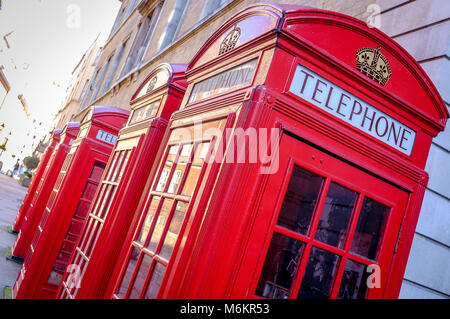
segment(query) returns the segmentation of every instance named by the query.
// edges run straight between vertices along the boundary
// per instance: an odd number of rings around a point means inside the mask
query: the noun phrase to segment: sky
[[[0,145],[8,137],[7,149],[0,157],[4,164],[3,171],[11,168],[17,160],[31,155],[40,140],[51,130],[53,118],[62,105],[67,93],[65,89],[69,86],[73,70],[89,47],[97,37],[100,46],[106,42],[121,3],[116,0],[0,0],[0,65],[11,87],[2,105],[3,97],[0,97],[0,126],[3,122],[6,126],[0,133]],[[21,93],[28,107],[29,116],[27,116],[18,97]]]

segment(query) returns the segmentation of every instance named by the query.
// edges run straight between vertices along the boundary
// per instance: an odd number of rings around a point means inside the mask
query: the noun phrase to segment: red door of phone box
[[[57,129],[53,131],[51,140],[44,153],[40,160],[39,164],[32,179],[31,183],[28,188],[27,191],[15,220],[12,230],[17,233],[19,232],[23,222],[25,216],[30,206],[30,204],[35,194],[37,188],[46,169],[53,152],[56,146],[60,141],[62,129]]]
[[[117,143],[106,168],[106,172],[88,213],[88,217],[74,253],[69,264],[76,265],[65,273],[57,295],[58,298],[102,298],[121,248],[125,240],[136,209],[149,176],[165,133],[170,116],[180,106],[186,86],[185,75],[186,65],[162,64],[154,69],[147,77],[133,96],[130,102],[132,111],[126,126],[120,131]],[[80,274],[76,282],[72,279],[74,274]],[[73,284],[78,283],[78,288]]]
[[[33,240],[13,289],[14,298],[54,298],[57,289],[75,245],[84,222],[91,202],[93,198],[107,162],[117,139],[117,134],[128,118],[129,111],[113,107],[93,106],[81,122],[80,131],[67,156],[38,227],[34,235]]]
[[[44,173],[40,179],[39,184],[36,189],[28,209],[23,217],[23,222],[13,248],[13,257],[22,259],[25,258],[35,232],[38,227],[41,217],[44,211],[48,200],[52,192],[62,166],[70,149],[72,143],[79,131],[79,123],[75,122],[69,122],[64,128],[61,134],[60,142],[55,148],[51,155]]]
[[[397,298],[428,178],[424,168],[431,141],[445,126],[448,112],[435,87],[415,60],[389,37],[360,21],[338,13],[303,7],[264,4],[250,6],[232,17],[215,32],[190,63],[186,74],[188,86],[181,110],[172,114],[169,139],[150,189],[141,206],[131,245],[124,247],[117,265],[118,280],[109,284],[107,296],[120,298]]]

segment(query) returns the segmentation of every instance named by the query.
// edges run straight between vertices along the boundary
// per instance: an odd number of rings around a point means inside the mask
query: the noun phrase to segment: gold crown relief
[[[236,45],[240,37],[241,33],[241,29],[236,25],[234,27],[228,34],[224,39],[220,45],[219,52],[219,56],[228,52],[232,50]]]
[[[358,50],[356,54],[357,58],[356,64],[357,70],[384,86],[388,81],[392,74],[390,66],[386,58],[380,51],[380,46],[375,49],[366,47]]]

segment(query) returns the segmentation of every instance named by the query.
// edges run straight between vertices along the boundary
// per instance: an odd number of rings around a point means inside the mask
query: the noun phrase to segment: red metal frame
[[[79,133],[79,123],[75,122],[69,122],[65,127],[61,135],[60,143],[57,145],[52,153],[45,170],[34,193],[28,209],[24,216],[22,225],[13,247],[13,256],[20,258],[25,258],[35,232],[41,219],[42,214],[44,213],[45,207],[57,180],[59,173],[69,151],[73,141]]]
[[[108,283],[111,279],[111,274],[118,257],[119,249],[124,243],[137,206],[148,177],[152,175],[152,168],[164,135],[170,115],[178,109],[184,94],[186,84],[184,73],[186,66],[163,64],[154,69],[140,86],[130,102],[132,110],[127,126],[120,131],[118,141],[107,166],[105,176],[101,183],[101,187],[88,214],[88,219],[70,263],[79,266],[80,279],[79,288],[71,287],[71,273],[66,272],[57,294],[58,298],[102,298]],[[143,118],[138,123],[133,123],[135,116],[133,115],[147,105],[152,105],[158,102],[158,109],[155,114]],[[158,87],[148,90],[148,85],[155,79],[167,78],[167,82],[160,83]],[[119,169],[121,173],[115,174]]]
[[[20,231],[24,218],[28,211],[31,202],[35,194],[37,188],[46,170],[49,161],[56,146],[60,141],[61,134],[62,130],[58,129],[52,133],[52,137],[50,142],[43,155],[36,170],[30,185],[29,186],[26,194],[15,220],[13,227],[13,231],[18,233]]]
[[[93,106],[82,122],[77,139],[73,143],[71,149],[61,170],[59,177],[36,232],[30,249],[18,277],[13,290],[15,298],[54,298],[60,281],[67,266],[81,230],[85,221],[87,211],[94,196],[105,167],[116,141],[118,133],[128,118],[129,111],[111,107]]]

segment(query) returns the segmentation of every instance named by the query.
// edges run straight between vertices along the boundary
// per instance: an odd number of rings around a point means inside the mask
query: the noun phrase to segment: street
[[[0,262],[0,299],[4,297],[5,288],[13,286],[19,272],[21,266],[17,263],[6,259],[7,249],[13,246],[16,237],[17,236],[8,232],[8,227],[12,226],[23,199],[26,193],[27,189],[19,184],[17,180],[0,173],[0,251],[1,255]]]

